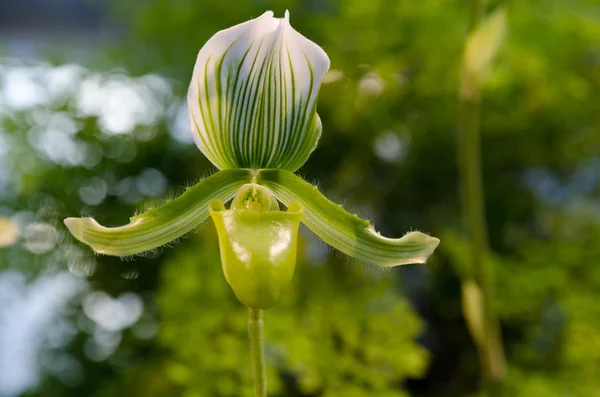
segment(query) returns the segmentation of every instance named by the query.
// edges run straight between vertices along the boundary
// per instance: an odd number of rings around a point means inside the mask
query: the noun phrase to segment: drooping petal
[[[208,218],[208,203],[215,198],[226,201],[232,198],[240,187],[251,180],[251,170],[241,170],[224,170],[200,181],[176,199],[166,202],[163,206],[153,209],[131,218],[129,224],[123,226],[110,228],[102,226],[92,218],[66,218],[64,223],[75,238],[88,245],[97,253],[116,256],[124,256],[137,254],[166,244],[192,230]]]
[[[347,212],[339,205],[333,203],[320,193],[316,187],[309,184],[290,172],[282,170],[261,170],[258,174],[257,182],[269,188],[278,199],[287,205],[294,201],[298,201],[304,205],[304,217],[302,221],[326,243],[352,257],[370,264],[386,267],[415,263],[424,263],[433,252],[439,243],[438,239],[419,232],[410,232],[397,239],[386,238],[377,233],[369,222]]]
[[[210,39],[199,52],[188,94],[188,110],[193,137],[199,148],[210,161],[220,169],[235,168],[278,168],[293,171],[302,165],[316,146],[321,132],[321,123],[316,112],[317,97],[322,79],[329,67],[329,59],[320,47],[294,30],[289,23],[289,12],[281,19],[273,17],[273,12],[269,11],[257,18],[219,32]]]

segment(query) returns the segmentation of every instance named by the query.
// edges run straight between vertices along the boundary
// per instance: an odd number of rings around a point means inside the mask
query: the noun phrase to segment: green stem
[[[480,116],[481,112],[479,78],[463,68],[461,76],[459,138],[459,160],[462,183],[461,190],[463,201],[463,210],[464,222],[467,228],[470,242],[470,257],[472,276],[482,292],[483,298],[483,342],[478,346],[483,372],[483,386],[488,395],[493,395],[499,380],[503,377],[505,371],[504,354],[501,337],[499,322],[491,304],[493,300],[493,274],[489,263],[486,259],[488,249],[487,228],[485,216],[484,199],[481,166],[481,151]],[[484,0],[471,0],[469,8],[469,18],[468,33],[473,32],[478,26],[484,7]]]
[[[251,354],[254,380],[255,396],[258,397],[266,397],[267,395],[266,369],[264,359],[264,331],[263,311],[249,308],[249,315],[248,326],[251,348]]]

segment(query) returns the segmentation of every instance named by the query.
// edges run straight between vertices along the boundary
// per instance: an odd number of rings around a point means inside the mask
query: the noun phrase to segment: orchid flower
[[[274,255],[258,254],[266,250],[278,251],[287,258],[279,260],[295,263],[295,247],[298,222],[285,231],[274,231],[292,211],[294,219],[302,222],[326,243],[351,257],[376,266],[387,267],[413,263],[424,263],[437,246],[440,240],[418,232],[410,232],[398,239],[382,237],[369,223],[330,201],[313,186],[293,173],[306,162],[320,138],[322,126],[316,110],[318,92],[323,78],[330,66],[328,56],[319,46],[297,32],[289,23],[289,12],[282,18],[275,18],[270,10],[259,17],[216,33],[199,52],[188,93],[188,110],[193,138],[199,149],[220,171],[200,181],[176,199],[168,201],[162,206],[132,217],[127,225],[110,228],[102,226],[91,218],[67,218],[64,222],[74,236],[100,254],[126,256],[137,254],[166,244],[195,229],[211,215],[219,232],[223,262],[230,262],[232,258],[247,265],[261,255],[267,260],[277,260]],[[231,217],[228,211],[251,211],[270,217],[272,221]],[[226,241],[234,226],[253,236],[238,242]],[[222,203],[232,199],[237,193],[237,204],[227,211]],[[268,287],[257,281],[253,295]],[[278,201],[288,207],[287,213],[280,211]],[[225,271],[228,281],[237,275]],[[252,199],[260,203],[257,208],[251,208]],[[234,218],[240,221],[234,225],[230,220]],[[267,236],[273,241],[264,241]]]
[[[211,216],[217,229],[224,274],[236,295],[250,310],[250,330],[256,377],[264,379],[261,342],[262,311],[274,305],[293,276],[299,223],[303,223],[326,243],[351,257],[376,266],[387,267],[413,263],[424,263],[438,245],[439,240],[419,232],[410,232],[398,239],[382,237],[368,222],[348,212],[322,195],[317,188],[294,174],[306,161],[317,145],[322,127],[316,108],[320,85],[331,63],[323,50],[291,27],[288,12],[280,20],[269,11],[257,18],[216,33],[199,52],[188,93],[188,112],[194,141],[202,153],[219,169],[217,173],[200,181],[176,199],[168,201],[162,206],[132,217],[127,225],[111,228],[102,226],[91,218],[66,218],[65,223],[72,234],[99,254],[129,256],[164,245],[193,230]],[[264,395],[264,381],[258,379],[256,395]],[[287,207],[287,211],[280,211],[280,203]],[[223,204],[232,200],[229,210]]]

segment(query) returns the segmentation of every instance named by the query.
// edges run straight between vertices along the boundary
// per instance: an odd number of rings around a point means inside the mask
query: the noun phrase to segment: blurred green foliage
[[[390,290],[390,279],[361,266],[344,267],[337,259],[326,265],[313,265],[301,258],[293,285],[280,303],[266,314],[266,353],[269,376],[269,395],[278,396],[322,395],[327,396],[402,396],[407,395],[394,388],[405,378],[422,376],[426,368],[427,352],[413,341],[422,329],[421,322],[411,309],[407,301]],[[207,231],[191,245],[181,248],[166,262],[158,298],[163,325],[158,339],[168,351],[164,362],[154,368],[161,380],[161,388],[146,382],[148,367],[136,370],[138,376],[129,377],[108,389],[102,396],[113,396],[116,390],[129,395],[162,396],[165,392],[165,384],[183,396],[253,396],[252,380],[247,333],[247,309],[237,301],[223,277],[214,232]]]
[[[333,72],[322,89],[318,109],[324,126],[320,145],[300,172],[334,199],[342,197],[346,207],[374,220],[382,234],[397,236],[414,227],[442,237],[440,249],[427,266],[408,266],[388,272],[375,272],[330,254],[314,257],[309,237],[292,286],[280,304],[266,314],[266,327],[270,385],[272,396],[470,396],[478,391],[478,358],[461,313],[459,277],[467,248],[457,235],[461,228],[456,157],[457,87],[467,17],[466,2],[437,0],[257,1],[125,0],[115,3],[111,15],[128,29],[95,68],[120,68],[146,85],[149,73],[168,76],[171,88],[162,91],[155,83],[151,96],[159,99],[159,120],[118,136],[102,133],[100,117],[79,114],[73,106],[78,90],[66,94],[65,100],[46,106],[50,113],[66,112],[77,121],[76,139],[100,154],[95,164],[66,164],[48,159],[32,145],[39,111],[0,111],[0,127],[10,139],[10,182],[0,198],[1,217],[25,210],[57,228],[60,238],[55,250],[37,255],[23,248],[23,242],[0,251],[0,266],[20,269],[33,277],[45,268],[80,264],[88,251],[70,241],[59,221],[66,216],[90,214],[106,225],[122,224],[135,211],[159,198],[136,191],[136,180],[150,168],[161,171],[172,194],[212,168],[193,145],[180,142],[168,133],[177,107],[185,93],[197,51],[213,33],[273,8],[277,16],[290,9],[292,26],[324,48],[331,57]],[[504,396],[599,396],[600,328],[597,302],[600,297],[600,210],[600,114],[597,107],[600,88],[600,11],[595,0],[489,1],[489,9],[504,3],[508,14],[508,38],[482,89],[482,138],[484,188],[497,295],[495,304],[501,320],[509,367]],[[92,257],[97,270],[89,279],[92,287],[117,295],[123,291],[139,292],[160,325],[156,338],[140,339],[127,329],[117,353],[102,362],[87,360],[84,350],[86,331],[73,340],[67,349],[84,365],[85,379],[72,389],[48,375],[33,396],[118,395],[245,396],[250,380],[245,310],[235,299],[221,273],[211,224],[201,233],[176,245],[127,262],[107,257]],[[110,187],[105,199],[91,205],[82,201],[81,189],[100,179]],[[103,79],[125,76],[121,70],[98,74]],[[115,188],[126,179],[133,187],[126,191]]]

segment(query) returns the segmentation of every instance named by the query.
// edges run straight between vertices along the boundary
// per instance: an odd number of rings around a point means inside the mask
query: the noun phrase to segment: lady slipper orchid
[[[194,140],[201,151],[220,171],[202,180],[179,197],[157,208],[132,217],[127,225],[111,228],[101,226],[93,218],[67,218],[64,222],[74,236],[100,254],[124,256],[140,253],[166,244],[192,230],[211,216],[217,229],[223,272],[238,299],[249,308],[249,328],[256,397],[267,396],[263,342],[263,310],[273,306],[293,277],[299,224],[303,223],[329,245],[356,259],[383,267],[425,262],[440,241],[419,232],[411,232],[398,239],[383,238],[367,221],[349,213],[323,196],[317,188],[293,174],[307,159],[318,143],[322,127],[316,108],[317,97],[322,80],[329,67],[329,59],[320,47],[290,27],[288,11],[283,19],[274,18],[272,12],[266,12],[260,17],[219,32],[212,37],[199,52],[188,94],[188,112]],[[288,208],[281,212],[279,201]],[[232,199],[227,210],[224,203]]]
[[[224,275],[238,298],[251,309],[267,309],[278,300],[282,290],[291,280],[295,266],[298,226],[301,221],[329,245],[354,258],[377,266],[388,267],[412,263],[424,263],[438,245],[439,240],[419,232],[410,232],[398,239],[382,237],[367,221],[349,213],[323,196],[318,189],[292,173],[304,164],[316,146],[321,133],[321,122],[316,112],[317,97],[322,80],[330,65],[328,57],[320,47],[294,30],[289,23],[289,12],[282,19],[274,18],[272,12],[266,12],[260,17],[219,32],[210,39],[199,52],[188,94],[189,117],[194,140],[201,151],[220,171],[202,180],[179,197],[159,207],[132,217],[127,225],[111,228],[104,227],[91,218],[66,218],[65,224],[76,238],[101,254],[121,256],[134,255],[166,244],[193,230],[211,216],[217,229]],[[287,206],[287,211],[280,211],[279,202]],[[226,209],[224,204],[233,198],[230,208]]]

